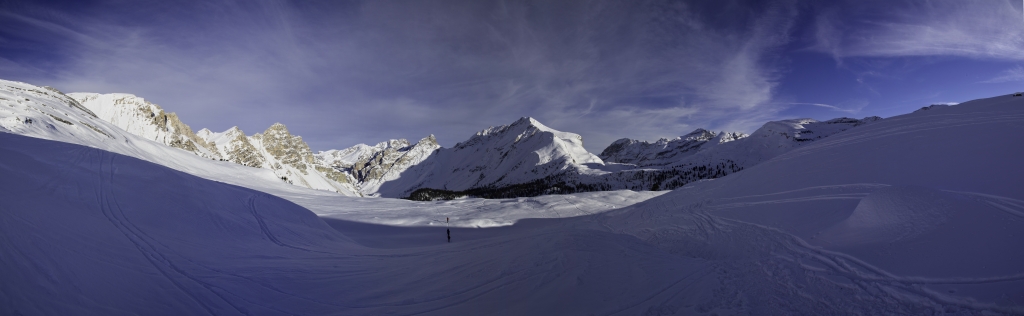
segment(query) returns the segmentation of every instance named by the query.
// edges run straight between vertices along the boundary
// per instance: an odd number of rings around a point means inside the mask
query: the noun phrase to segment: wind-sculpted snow
[[[294,204],[259,192],[196,178],[157,165],[92,148],[0,132],[0,280],[0,314],[403,314],[469,315],[710,314],[1018,315],[1024,313],[1024,224],[1024,169],[1017,159],[1024,156],[1024,101],[997,97],[890,118],[807,143],[733,175],[691,184],[640,203],[587,215],[584,211],[603,202],[578,203],[580,217],[517,220],[514,225],[483,229],[458,227],[460,221],[486,218],[487,208],[524,203],[523,210],[561,212],[583,194],[490,201],[418,202],[308,194],[312,190],[278,191],[308,205],[331,205],[337,212],[323,221]],[[454,213],[450,244],[440,222]],[[417,227],[370,224],[373,219]],[[421,222],[435,210],[434,225]],[[414,219],[401,223],[401,212]]]

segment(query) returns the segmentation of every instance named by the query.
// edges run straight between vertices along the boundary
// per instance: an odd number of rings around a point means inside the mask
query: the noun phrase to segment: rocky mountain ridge
[[[332,191],[348,195],[359,195],[358,191],[352,184],[348,176],[331,168],[319,165],[308,145],[298,136],[291,135],[283,124],[275,124],[263,132],[248,136],[236,127],[220,133],[215,133],[205,128],[195,133],[173,113],[166,112],[162,107],[135,95],[118,93],[108,94],[86,93],[70,93],[69,96],[96,114],[98,118],[111,123],[132,134],[211,159],[227,161],[248,167],[270,169],[283,181],[307,188]]]
[[[391,140],[372,146],[361,144],[342,150],[334,150],[319,152],[316,156],[320,163],[331,168],[336,171],[346,173],[358,183],[360,191],[365,195],[376,195],[381,184],[397,179],[407,169],[420,163],[440,147],[433,134],[413,144],[404,139]]]
[[[663,138],[653,143],[625,138],[617,140],[610,145],[598,156],[608,162],[634,164],[640,166],[654,166],[668,164],[716,145],[745,138],[750,135],[734,132],[714,132],[699,128],[694,131],[685,135],[671,139]]]
[[[485,161],[486,157],[506,157],[500,149],[523,146],[518,144],[493,145],[476,136],[454,147],[463,151],[440,149],[436,162],[429,158],[420,166],[410,168],[412,179],[423,179],[419,182],[407,183],[395,182],[393,187],[382,187],[381,194],[424,200],[457,198],[463,196],[475,196],[499,198],[573,192],[627,189],[634,190],[660,190],[673,189],[697,181],[722,177],[753,166],[799,147],[857,126],[880,120],[877,116],[863,119],[840,118],[822,122],[811,119],[799,119],[768,122],[749,136],[737,133],[715,133],[701,129],[673,140],[663,140],[653,143],[626,139],[615,142],[604,151],[612,160],[621,157],[656,159],[636,159],[637,163],[620,163],[595,157],[591,160],[555,159],[544,159],[545,156],[569,157],[568,151],[582,150],[582,138],[570,133],[568,139],[579,139],[579,144],[575,147],[551,142],[552,137],[543,138],[548,142],[531,148],[536,160],[512,159],[540,170],[506,182],[495,181],[485,182],[490,173],[500,174],[504,180],[517,174],[498,169],[499,164],[490,162],[474,167],[464,163],[461,167],[449,166],[455,161]],[[528,121],[521,120],[511,125],[485,130],[477,135],[508,134],[517,135],[511,127]],[[557,147],[563,151],[560,155],[553,155],[546,150]],[[546,160],[548,164],[530,164]],[[449,179],[464,180],[460,184]],[[467,185],[466,180],[478,180]],[[547,130],[552,134],[561,132]],[[468,174],[464,170],[477,172]],[[453,176],[444,177],[447,172]]]
[[[276,123],[263,132],[248,136],[237,127],[218,133],[203,129],[195,134],[173,114],[141,98],[126,94],[74,93],[69,96],[99,117],[137,135],[205,157],[251,167],[270,169],[283,181],[300,186],[352,195],[429,199],[470,195],[490,197],[509,197],[615,189],[649,190],[672,189],[694,181],[717,178],[739,171],[818,139],[880,119],[872,116],[861,120],[842,118],[821,122],[810,119],[800,119],[769,122],[750,135],[699,129],[679,137],[651,142],[623,138],[614,142],[598,156],[584,150],[581,135],[552,129],[532,118],[524,117],[510,124],[486,128],[450,148],[442,148],[432,134],[415,143],[402,139],[389,140],[372,146],[361,144],[344,149],[313,152],[300,136],[292,135],[283,124]]]
[[[191,128],[182,122],[175,113],[165,111],[161,107],[135,95],[118,93],[107,94],[89,93],[69,93],[67,95],[102,119],[115,125],[133,134],[162,143],[169,146],[186,150],[207,158],[219,158],[212,150],[211,146],[192,132]]]

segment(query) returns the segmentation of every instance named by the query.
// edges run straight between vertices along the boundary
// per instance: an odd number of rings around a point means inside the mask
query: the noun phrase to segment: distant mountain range
[[[372,146],[363,144],[344,149],[313,152],[300,136],[292,135],[283,124],[276,123],[261,133],[247,135],[236,127],[217,133],[204,128],[195,133],[173,113],[166,112],[162,107],[130,94],[62,93],[56,89],[0,80],[0,88],[18,95],[14,100],[2,99],[9,107],[0,107],[0,129],[30,135],[40,131],[24,132],[25,124],[45,123],[50,130],[47,137],[58,139],[79,138],[90,131],[76,127],[74,120],[96,133],[115,138],[98,126],[112,125],[136,136],[214,160],[272,171],[277,180],[298,186],[356,196],[375,196],[424,200],[457,198],[465,196],[500,198],[576,192],[626,189],[635,190],[660,190],[673,189],[695,181],[717,178],[745,169],[811,142],[881,119],[875,116],[861,119],[841,118],[821,122],[811,119],[798,119],[768,122],[750,135],[732,132],[715,132],[699,129],[673,139],[663,139],[653,142],[625,139],[615,141],[598,155],[585,151],[581,135],[553,130],[532,118],[524,117],[508,125],[487,128],[450,148],[441,148],[432,134],[414,143],[401,139],[385,141]],[[75,142],[87,144],[95,140],[90,137]],[[54,101],[68,108],[53,109]],[[81,112],[72,118],[68,110]]]

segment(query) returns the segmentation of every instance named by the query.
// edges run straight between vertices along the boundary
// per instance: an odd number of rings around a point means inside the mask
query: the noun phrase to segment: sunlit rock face
[[[361,192],[369,195],[374,194],[382,183],[397,179],[408,169],[420,163],[427,158],[440,147],[434,135],[430,135],[413,144],[404,139],[395,139],[379,143],[373,146],[361,144],[345,149],[320,152],[316,156],[321,166],[348,173],[359,185]]]
[[[196,133],[197,135],[213,147],[219,154],[223,160],[246,166],[258,168],[263,168],[266,160],[252,144],[242,130],[237,127],[233,127],[226,131],[221,133],[215,133],[205,128]]]
[[[108,94],[86,93],[70,93],[69,96],[102,119],[111,123],[133,134],[173,147],[182,149],[204,157],[217,159],[221,158],[212,146],[192,132],[191,128],[180,120],[175,113],[165,112],[161,107],[135,95],[116,93]]]
[[[301,136],[292,135],[282,123],[275,123],[261,134],[253,135],[253,139],[256,139],[262,146],[265,151],[272,157],[275,162],[294,167],[304,173],[309,165],[316,162],[308,145],[302,140]]]

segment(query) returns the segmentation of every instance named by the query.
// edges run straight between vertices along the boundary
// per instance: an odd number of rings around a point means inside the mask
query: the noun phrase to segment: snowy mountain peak
[[[713,143],[717,143],[717,144],[730,142],[745,138],[750,135],[742,133],[736,132],[731,132],[719,131],[716,135],[711,141]]]
[[[522,117],[515,122],[514,121],[512,125],[521,125],[519,124],[535,125],[541,127],[548,128],[535,119],[531,117]]]
[[[338,150],[321,151],[314,156],[321,167],[348,173],[364,195],[374,195],[383,183],[399,178],[407,169],[419,164],[440,148],[434,136],[430,135],[413,144],[405,139],[394,139],[379,143],[373,146],[359,144],[349,148]]]
[[[654,166],[671,164],[715,145],[743,138],[746,134],[731,132],[720,132],[716,133],[702,128],[699,128],[687,134],[673,139],[662,138],[653,143],[625,138],[617,140],[601,152],[600,157],[606,161],[611,162],[635,164],[641,166]]]
[[[272,124],[269,128],[265,130],[264,135],[273,135],[276,137],[290,137],[291,135],[286,126],[281,123],[277,122]]]
[[[236,126],[219,133],[214,133],[205,128],[196,133],[197,135],[217,150],[222,159],[228,161],[245,166],[259,168],[263,168],[266,160],[251,143],[245,133]]]
[[[264,150],[274,158],[282,163],[295,167],[302,172],[307,168],[307,164],[315,163],[312,152],[308,145],[302,140],[300,136],[294,136],[290,133],[285,125],[280,123],[274,123],[261,134],[254,135],[253,138],[258,140]]]
[[[681,137],[682,139],[692,141],[706,141],[711,139],[715,137],[716,133],[707,130],[702,128],[697,128],[697,129]]]
[[[580,164],[585,163],[596,163],[603,164],[602,160],[583,149],[583,137],[574,133],[563,132],[552,129],[530,117],[523,117],[511,124],[487,128],[477,133],[468,140],[455,145],[454,149],[459,150],[487,143],[496,150],[503,150],[530,139],[542,138],[537,145],[541,164],[546,163],[557,157],[561,156],[561,153],[552,152],[552,150],[565,152],[569,161]]]
[[[524,117],[510,124],[488,128],[476,133],[468,140],[461,142],[450,148],[441,148],[422,163],[408,170],[401,178],[382,185],[378,191],[384,196],[403,197],[420,188],[452,190],[466,190],[471,188],[507,186],[540,180],[547,177],[573,173],[583,169],[584,164],[604,165],[603,161],[583,148],[583,141],[581,135],[554,130],[529,117]],[[436,140],[429,136],[420,143],[436,144]]]
[[[196,135],[206,141],[215,133],[213,132],[207,128],[202,128],[202,129],[196,132]]]
[[[431,134],[427,137],[422,139],[417,143],[420,144],[438,146],[439,148],[436,138],[433,134]]]

